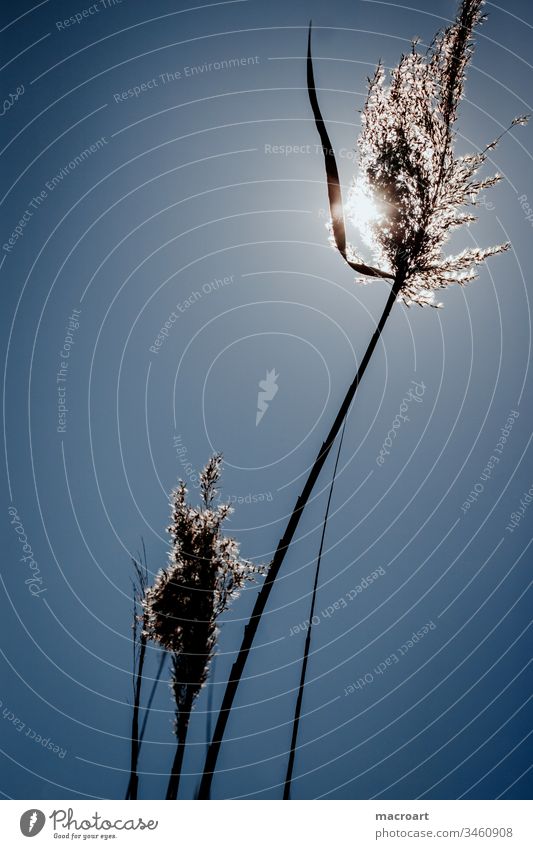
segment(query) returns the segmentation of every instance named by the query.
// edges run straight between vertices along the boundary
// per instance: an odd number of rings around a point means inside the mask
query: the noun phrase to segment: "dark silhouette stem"
[[[213,692],[216,667],[216,654],[214,654],[210,670],[211,676],[211,680],[208,685],[207,704],[206,727],[206,743],[208,747],[212,737],[212,726],[213,704]]]
[[[348,390],[329,433],[314,462],[302,492],[296,502],[284,534],[278,545],[265,580],[259,592],[249,621],[245,628],[242,643],[231,671],[218,715],[213,738],[207,753],[199,794],[199,799],[209,799],[212,780],[222,740],[238,686],[262,615],[272,588],[299,523],[303,511],[308,501],[335,439],[338,434],[377,344],[403,283],[402,279],[398,277],[391,288],[385,308],[357,371],[353,381]]]
[[[177,727],[176,732],[178,740],[171,772],[168,784],[166,798],[168,800],[176,800],[178,793],[182,767],[191,710],[192,710],[192,698],[187,694],[185,706],[180,710],[177,719]]]
[[[165,653],[162,654],[157,674],[152,686],[148,702],[144,712],[143,722],[141,728],[140,733],[138,732],[140,705],[140,695],[146,647],[146,640],[141,638],[139,661],[140,668],[137,675],[135,691],[135,698],[132,722],[132,741],[131,758],[130,777],[125,799],[137,799],[138,789],[138,782],[137,765],[142,744],[151,707],[155,694],[156,689],[162,674],[165,658]]]
[[[166,658],[166,652],[162,650],[158,669],[156,677],[153,681],[149,698],[145,709],[144,710],[144,715],[139,737],[139,752],[143,741],[151,707],[154,699],[156,690],[162,674]]]
[[[137,800],[138,786],[139,780],[137,772],[138,757],[140,748],[139,729],[139,716],[143,669],[146,652],[146,637],[141,634],[139,644],[139,655],[135,682],[133,714],[132,716],[131,739],[130,772],[130,777],[125,799]]]
[[[303,698],[311,641],[312,624],[314,615],[321,561],[329,512],[345,430],[347,418],[345,417],[342,429],[324,516],[322,531],[316,567],[305,644],[300,680],[294,714],[292,736],[283,795],[284,800],[289,800],[291,796],[291,787],[297,741]]]

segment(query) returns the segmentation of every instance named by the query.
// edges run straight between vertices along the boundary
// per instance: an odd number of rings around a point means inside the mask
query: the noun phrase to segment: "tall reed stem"
[[[153,679],[152,687],[150,693],[144,712],[143,722],[141,728],[139,738],[139,751],[143,742],[149,715],[156,691],[161,678],[166,659],[166,653],[162,651],[158,668],[155,679]]]
[[[140,699],[141,693],[143,670],[146,652],[146,638],[142,633],[139,640],[139,655],[135,683],[133,712],[132,716],[131,739],[130,770],[130,777],[126,795],[126,799],[137,800],[139,779],[137,771],[138,759],[140,747],[139,724]]]
[[[186,741],[193,701],[193,694],[188,694],[185,705],[177,717],[177,730],[176,728],[177,743],[171,773],[169,779],[166,796],[166,800],[176,800],[178,793]]]
[[[284,788],[284,800],[290,800],[292,779],[302,705],[311,643],[312,625],[318,587],[318,583],[325,536],[331,502],[345,431],[347,418],[345,417],[340,438],[325,511],[313,586],[305,643],[300,680],[294,714],[291,744]]]

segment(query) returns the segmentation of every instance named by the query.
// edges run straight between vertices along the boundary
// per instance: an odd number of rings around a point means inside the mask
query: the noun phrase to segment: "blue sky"
[[[48,1],[33,7],[7,1],[2,11],[4,113],[2,117],[2,329],[4,370],[2,693],[2,793],[11,798],[122,798],[127,781],[131,686],[131,558],[145,541],[151,571],[165,565],[169,491],[184,476],[195,499],[195,475],[214,449],[225,452],[223,494],[236,503],[230,527],[247,557],[267,562],[361,357],[388,294],[385,282],[360,286],[327,241],[323,163],[305,89],[307,21],[313,19],[316,82],[345,187],[355,173],[354,152],[367,78],[379,59],[392,66],[415,35],[425,44],[454,13],[455,4],[445,0],[405,7],[393,2],[231,2],[197,6],[155,0],[147,10],[125,0],[108,7]],[[530,126],[511,132],[492,155],[490,165],[505,177],[485,198],[478,222],[455,239],[458,246],[512,241],[512,251],[491,261],[473,284],[443,291],[441,311],[396,306],[348,421],[327,532],[293,787],[294,798],[528,798],[531,792],[528,707],[530,518],[525,500],[531,481],[530,276],[533,193]],[[238,695],[213,788],[215,798],[280,798],[305,634],[296,627],[306,620],[331,464],[327,465],[274,590]],[[503,7],[487,2],[489,18],[479,34],[459,124],[459,150],[480,149],[520,114],[531,111],[531,9],[514,0]],[[196,705],[184,767],[183,797],[193,796],[211,722],[257,589],[249,587],[224,618],[213,676]],[[159,685],[142,755],[141,796],[161,798],[174,751],[170,692]],[[259,384],[274,368],[278,390],[256,426]],[[409,409],[383,465],[375,462],[405,398]],[[158,658],[151,650],[147,674],[154,675]]]

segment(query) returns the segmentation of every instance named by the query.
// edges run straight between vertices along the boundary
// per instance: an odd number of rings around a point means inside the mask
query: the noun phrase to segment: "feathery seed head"
[[[217,639],[217,619],[244,585],[263,570],[250,562],[240,558],[238,544],[234,539],[223,536],[221,526],[232,510],[228,504],[215,504],[217,493],[216,485],[220,477],[222,459],[221,455],[213,455],[200,475],[202,506],[194,507],[187,503],[187,488],[181,480],[171,496],[171,523],[168,529],[172,542],[168,565],[158,573],[152,586],[146,589],[143,600],[145,635],[173,654],[172,686],[178,711],[187,703],[192,705],[207,677],[209,665]]]
[[[462,0],[455,23],[438,33],[426,54],[420,53],[414,41],[410,53],[402,56],[398,66],[388,75],[380,62],[369,84],[368,96],[362,115],[362,131],[358,141],[360,174],[353,184],[347,206],[347,215],[360,231],[363,242],[373,250],[373,260],[403,281],[399,298],[408,304],[435,305],[434,291],[454,283],[463,284],[476,276],[475,267],[486,259],[507,249],[508,245],[469,249],[455,256],[443,256],[443,247],[453,229],[477,220],[469,207],[475,206],[480,192],[495,185],[500,179],[500,174],[481,179],[476,174],[499,139],[480,152],[458,157],[454,155],[455,125],[459,103],[463,95],[466,70],[473,51],[472,32],[484,18],[482,12],[483,0]],[[519,116],[510,126],[526,124],[529,116]]]

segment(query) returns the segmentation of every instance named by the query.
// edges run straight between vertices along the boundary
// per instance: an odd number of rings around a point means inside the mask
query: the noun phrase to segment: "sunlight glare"
[[[374,227],[383,220],[383,213],[378,207],[367,186],[360,177],[352,185],[345,207],[345,214],[350,223],[358,232],[365,245],[375,253],[377,248]]]

